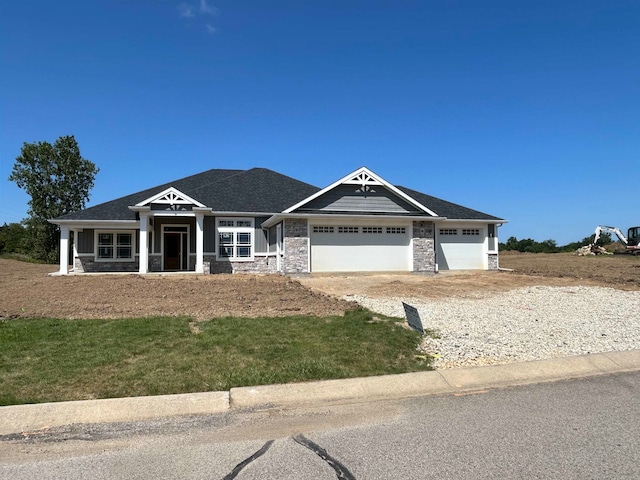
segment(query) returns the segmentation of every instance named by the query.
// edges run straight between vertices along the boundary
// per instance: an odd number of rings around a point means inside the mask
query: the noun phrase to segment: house
[[[393,185],[363,166],[323,189],[264,168],[241,170],[214,169],[50,220],[60,226],[60,274],[91,272],[159,272],[234,273],[239,272],[295,274],[299,273],[383,271],[430,272],[461,269],[494,270],[498,268],[498,246],[497,229],[505,220],[403,187]],[[72,270],[67,266],[72,249]]]

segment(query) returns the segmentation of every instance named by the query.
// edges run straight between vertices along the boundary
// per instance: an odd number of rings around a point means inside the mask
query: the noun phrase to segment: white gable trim
[[[169,188],[135,205],[137,207],[146,206],[153,203],[159,204],[178,205],[194,205],[197,207],[206,208],[205,205],[192,198],[173,187],[169,187]]]
[[[361,185],[363,190],[367,190],[372,186],[383,186],[401,198],[428,214],[434,217],[438,217],[437,214],[408,195],[389,183],[366,167],[362,167],[357,170],[349,174],[311,196],[303,200],[297,204],[283,211],[282,213],[290,213],[338,186],[344,184],[357,185]]]

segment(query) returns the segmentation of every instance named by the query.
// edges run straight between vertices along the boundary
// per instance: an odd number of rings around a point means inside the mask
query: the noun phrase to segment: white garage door
[[[437,231],[437,256],[436,260],[439,270],[448,270],[485,269],[484,238],[484,230],[481,228],[439,228]]]
[[[411,270],[410,228],[405,226],[353,226],[322,225],[311,227],[311,272],[346,272],[369,271],[407,271]]]

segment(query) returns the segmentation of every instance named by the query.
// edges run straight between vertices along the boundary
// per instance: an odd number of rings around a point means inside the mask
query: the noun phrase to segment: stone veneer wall
[[[162,269],[162,256],[160,255],[149,255],[148,260],[148,271],[153,272],[160,272]]]
[[[215,256],[210,256],[204,255],[205,273],[258,273],[262,274],[271,273],[276,273],[277,260],[275,256],[256,256],[254,261],[242,262],[217,261]],[[138,256],[134,262],[96,262],[93,256],[81,256],[74,259],[74,273],[128,272],[139,272],[139,267]],[[148,272],[161,272],[162,255],[149,255]],[[190,271],[194,271],[194,264],[195,260],[190,259]]]
[[[434,232],[435,232],[434,223],[429,221],[413,221],[413,272],[427,272],[436,273],[435,243]]]
[[[275,256],[255,256],[253,261],[217,261],[215,256],[210,256],[204,255],[205,273],[217,274],[220,273],[250,273],[259,274],[276,273],[277,260]]]
[[[285,219],[284,224],[283,240],[284,246],[284,255],[282,263],[283,274],[300,273],[309,273],[309,240],[308,223],[306,219]]]
[[[498,254],[489,254],[488,257],[488,270],[499,270]]]
[[[74,273],[89,273],[96,272],[94,273],[107,272],[135,272],[139,271],[139,263],[137,255],[135,261],[127,262],[96,262],[94,256],[80,256],[74,258]]]
[[[83,273],[85,272],[84,267],[82,261],[82,259],[78,257],[74,257],[73,270],[76,273]]]

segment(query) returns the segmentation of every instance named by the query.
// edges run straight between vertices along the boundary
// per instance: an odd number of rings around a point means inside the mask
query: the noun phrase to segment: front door
[[[181,263],[181,238],[182,234],[178,232],[165,232],[164,243],[164,270],[179,270]]]

